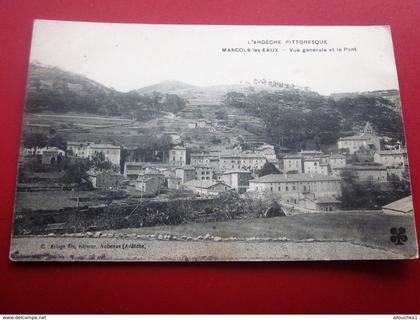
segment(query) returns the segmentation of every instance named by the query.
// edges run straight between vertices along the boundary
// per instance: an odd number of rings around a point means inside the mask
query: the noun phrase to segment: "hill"
[[[378,134],[398,140],[403,140],[403,130],[401,113],[390,107],[391,102],[382,98],[359,95],[334,99],[310,92],[296,90],[294,91],[284,91],[268,92],[264,91],[247,94],[236,92],[231,92],[226,96],[225,104],[262,119],[265,129],[264,140],[269,143],[278,146],[286,147],[292,150],[309,149],[321,149],[334,144],[338,138],[346,133],[357,132],[368,120]]]
[[[191,89],[195,87],[195,86],[180,81],[172,80],[168,80],[153,85],[147,86],[136,90],[134,91],[141,95],[148,94],[150,94],[154,92],[158,92],[166,94],[167,93],[175,93],[180,90]]]
[[[376,99],[378,105],[389,108],[395,111],[401,111],[401,102],[399,92],[398,90],[377,90],[373,91],[346,93],[339,93],[331,94],[332,98],[337,101],[345,98],[349,98],[354,99],[359,97],[374,98]]]
[[[245,83],[235,84],[226,84],[207,86],[196,86],[177,81],[166,81],[135,90],[139,94],[150,94],[154,92],[157,92],[161,94],[175,94],[189,102],[193,106],[214,106],[222,104],[229,92],[238,92],[246,94],[254,92],[259,92],[263,91],[272,92],[280,91],[301,90],[300,88],[294,87],[294,89],[273,87],[268,85]]]
[[[346,132],[355,132],[369,120],[378,133],[399,140],[403,139],[403,132],[398,90],[389,90],[359,93],[348,93],[325,96],[305,89],[292,86],[281,88],[247,83],[209,86],[197,86],[173,80],[163,82],[125,93],[106,87],[84,76],[37,64],[31,64],[28,79],[26,107],[27,113],[78,113],[115,116],[137,120],[146,126],[147,121],[167,117],[174,117],[178,113],[181,118],[197,119],[208,118],[210,114],[221,120],[231,122],[231,129],[240,129],[250,132],[262,141],[294,150],[302,148],[318,148],[334,144],[336,140]],[[245,118],[241,126],[240,115]]]
[[[118,109],[117,100],[119,93],[112,89],[106,87],[84,76],[65,71],[55,67],[49,67],[35,63],[31,63],[29,69],[27,86],[26,107],[27,112],[42,112],[44,111],[62,113],[71,112],[81,112],[101,114],[105,114]]]
[[[48,112],[49,113],[65,113],[72,112],[104,115],[121,116],[129,118],[135,118],[143,120],[154,118],[164,111],[171,112],[176,112],[186,106],[186,101],[173,94],[141,94],[134,91],[125,93],[114,90],[96,82],[84,76],[65,71],[55,67],[46,66],[35,63],[31,63],[29,69],[26,102],[25,107],[27,112],[32,113]]]

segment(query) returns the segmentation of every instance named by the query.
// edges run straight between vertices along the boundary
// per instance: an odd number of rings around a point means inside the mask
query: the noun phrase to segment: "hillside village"
[[[177,138],[173,139],[176,144],[157,162],[141,162],[136,149],[130,149],[120,145],[104,144],[82,141],[66,141],[66,151],[57,147],[23,148],[21,160],[23,164],[36,156],[44,166],[53,166],[67,159],[75,163],[79,161],[91,161],[99,156],[102,160],[96,166],[94,162],[86,172],[88,181],[94,189],[119,190],[149,198],[171,195],[190,196],[215,197],[225,192],[235,192],[241,195],[246,194],[255,197],[276,196],[278,202],[284,206],[305,212],[318,211],[334,211],[340,209],[342,190],[342,172],[352,172],[359,181],[368,181],[377,185],[386,184],[391,177],[403,178],[408,174],[407,150],[399,145],[389,146],[393,149],[381,150],[380,140],[385,138],[377,136],[368,122],[362,132],[352,136],[342,137],[337,141],[337,153],[326,154],[318,150],[302,150],[296,153],[288,153],[279,158],[273,146],[263,143],[257,144],[250,150],[239,149],[218,151],[207,150],[197,153],[189,153],[189,149]],[[51,130],[47,127],[39,126],[39,130]],[[269,170],[265,176],[262,172],[265,168]],[[30,190],[34,187],[28,186],[26,190]],[[124,152],[125,162],[121,157]]]
[[[49,110],[29,112],[26,116],[19,162],[16,233],[26,234],[25,224],[33,223],[30,213],[41,213],[48,222],[36,232],[43,233],[68,231],[71,224],[74,231],[95,230],[112,227],[82,222],[74,216],[81,212],[104,214],[108,210],[123,211],[121,218],[111,222],[115,228],[127,227],[130,221],[138,226],[185,223],[251,216],[258,217],[353,210],[386,210],[387,205],[410,195],[407,154],[404,142],[398,135],[387,135],[387,127],[379,133],[369,117],[360,125],[349,126],[350,119],[341,120],[343,130],[326,133],[321,131],[298,149],[289,130],[281,137],[274,131],[275,139],[269,139],[270,135],[261,134],[270,119],[266,119],[257,112],[250,111],[249,100],[260,96],[246,96],[241,86],[227,88],[236,92],[214,87],[210,91],[172,82],[164,84],[167,90],[175,90],[180,96],[167,96],[175,94],[171,91],[162,99],[155,91],[158,87],[145,88],[139,93],[149,95],[145,103],[161,110],[152,118],[137,117],[135,113],[115,116],[76,112],[54,113]],[[62,87],[66,80],[60,78],[60,86],[55,82],[36,81],[30,78],[28,94],[38,95],[43,90]],[[310,102],[322,103],[316,94],[306,92],[303,99],[309,99],[302,108],[302,114],[310,114],[312,110],[326,110],[324,105],[313,107]],[[190,216],[181,218],[172,216],[172,203],[180,203]],[[71,90],[83,93],[85,82],[78,86],[73,83]],[[291,110],[287,100],[281,100],[285,111]],[[386,108],[392,119],[396,106]],[[410,213],[413,209],[403,209],[402,214]],[[292,99],[300,99],[297,93],[292,93]],[[30,104],[39,98],[31,97]],[[72,215],[73,223],[65,216]],[[103,92],[107,89],[95,84]],[[58,209],[61,215],[54,216]],[[282,99],[288,99],[287,92]]]

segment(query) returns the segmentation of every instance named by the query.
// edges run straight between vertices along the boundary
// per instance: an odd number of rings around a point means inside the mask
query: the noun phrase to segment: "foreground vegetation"
[[[335,143],[342,134],[352,134],[354,127],[363,127],[368,120],[378,133],[400,141],[404,139],[402,120],[400,112],[395,111],[395,107],[392,102],[382,98],[361,96],[347,97],[336,100],[329,97],[325,97],[313,92],[304,92],[296,90],[288,91],[266,92],[252,92],[248,94],[233,92],[227,94],[225,104],[232,107],[240,109],[252,115],[262,119],[265,129],[265,140],[272,145],[286,147],[292,150],[311,149],[320,149]]]
[[[401,250],[412,256],[416,251],[415,229],[412,216],[392,216],[366,211],[359,211],[355,212],[340,212],[324,214],[302,214],[298,215],[263,219],[234,220],[222,222],[202,223],[174,226],[143,228],[139,229],[133,228],[116,231],[122,234],[169,234],[181,237],[186,236],[195,237],[208,234],[224,238],[228,237],[251,238],[277,238],[281,237],[293,241],[311,240],[316,241],[343,241],[386,249]],[[390,239],[390,229],[397,226],[406,228],[409,241],[403,246],[396,246]]]

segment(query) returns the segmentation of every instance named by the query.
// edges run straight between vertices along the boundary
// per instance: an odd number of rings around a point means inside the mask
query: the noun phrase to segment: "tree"
[[[194,116],[197,118],[201,118],[199,119],[203,118],[203,113],[201,109],[195,109],[193,110]]]
[[[56,134],[49,139],[48,144],[49,146],[56,147],[60,149],[65,151],[67,148],[67,143],[64,138],[60,135]]]
[[[175,94],[166,94],[165,97],[163,104],[164,109],[169,112],[176,113],[181,110],[185,108],[186,104],[186,100],[182,98]]]
[[[281,173],[273,164],[267,161],[261,169],[258,174],[259,178],[260,177],[271,174],[277,174]]]
[[[88,180],[88,173],[87,175],[88,166],[84,163],[80,161],[77,162],[73,164],[69,163],[68,163],[65,168],[65,173],[62,179],[63,183],[74,183],[81,184],[83,180],[89,181]]]
[[[96,169],[105,171],[111,169],[113,165],[112,164],[109,160],[106,159],[104,154],[101,150],[101,152],[96,152],[92,158],[92,164]]]
[[[342,208],[351,210],[358,209],[377,210],[387,204],[407,196],[410,194],[410,189],[408,180],[402,179],[395,175],[391,175],[391,178],[388,184],[379,184],[372,181],[360,181],[352,170],[345,170],[341,172],[342,184],[342,195],[340,199],[342,203]]]
[[[37,147],[38,148],[42,148],[48,145],[48,138],[45,134],[39,133],[31,133],[26,135],[25,135],[23,139],[23,145],[27,148],[34,148],[36,154]]]
[[[216,119],[221,120],[225,120],[225,122],[228,118],[228,115],[226,111],[222,109],[223,110],[219,110],[215,112]]]
[[[39,80],[41,79],[35,79],[33,82],[33,84],[37,91],[39,91],[41,89],[42,85],[41,81]]]
[[[210,140],[212,144],[221,144],[222,142],[223,141],[219,138],[215,136],[212,136]]]
[[[406,171],[402,173],[401,177],[398,176],[394,174],[391,175],[389,180],[392,188],[392,195],[395,199],[396,200],[410,195],[411,193],[410,183],[408,171]]]
[[[341,200],[343,209],[354,209],[359,208],[360,205],[363,205],[361,198],[358,196],[364,196],[359,194],[358,195],[357,180],[358,179],[353,170],[344,170],[341,172],[342,186],[342,193]]]
[[[162,103],[161,103],[163,98],[161,94],[159,92],[155,91],[154,90],[151,94],[151,100],[152,104],[151,105],[154,110],[158,112],[160,112],[162,107]]]

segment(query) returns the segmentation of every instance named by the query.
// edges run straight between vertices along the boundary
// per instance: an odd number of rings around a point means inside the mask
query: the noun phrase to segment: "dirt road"
[[[197,241],[175,240],[149,240],[134,238],[94,238],[72,237],[29,237],[12,239],[11,259],[25,261],[134,261],[230,261],[245,260],[249,261],[270,260],[313,260],[388,259],[398,259],[405,258],[402,254],[377,248],[373,248],[345,242],[303,242],[281,241],[209,241],[205,240]]]

